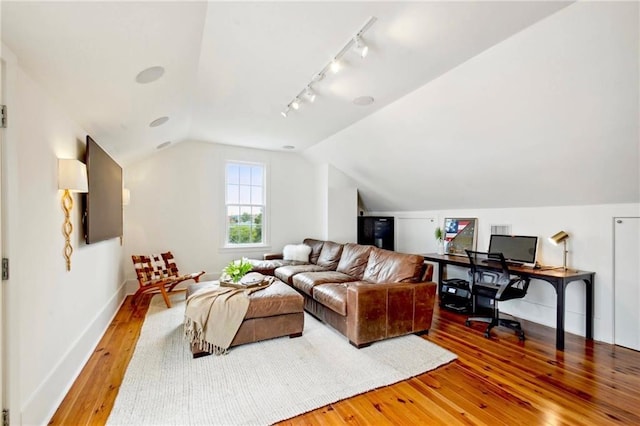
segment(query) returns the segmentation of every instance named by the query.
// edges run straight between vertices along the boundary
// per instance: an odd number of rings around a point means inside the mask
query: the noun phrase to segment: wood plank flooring
[[[424,338],[450,350],[459,355],[457,360],[436,370],[396,384],[359,395],[282,422],[282,425],[382,424],[485,425],[602,425],[610,424],[640,425],[640,353],[613,345],[587,341],[583,338],[567,334],[565,352],[555,351],[555,329],[523,321],[528,340],[522,342],[509,330],[496,329],[491,340],[484,339],[481,324],[468,328],[464,326],[465,316],[436,309],[432,330]],[[101,425],[106,422],[137,340],[150,299],[145,297],[136,309],[126,300],[79,377],[50,421],[50,425]]]

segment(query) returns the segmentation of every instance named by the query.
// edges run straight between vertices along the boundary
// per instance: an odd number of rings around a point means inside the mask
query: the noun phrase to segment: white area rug
[[[417,336],[410,335],[379,342],[359,350],[350,345],[345,337],[305,313],[304,336],[292,339],[285,337],[231,348],[226,356],[210,356],[194,359],[183,336],[184,294],[173,298],[174,307],[168,310],[159,296],[153,298],[135,350],[108,421],[109,425],[158,425],[163,424],[188,425],[272,424],[373,389],[398,382],[433,369],[455,359],[454,354]]]

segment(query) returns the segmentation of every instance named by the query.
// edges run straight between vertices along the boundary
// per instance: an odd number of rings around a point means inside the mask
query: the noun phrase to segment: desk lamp
[[[567,240],[570,236],[564,231],[560,231],[555,234],[548,239],[552,244],[557,245],[563,242],[563,270],[566,271],[568,270],[567,265]]]

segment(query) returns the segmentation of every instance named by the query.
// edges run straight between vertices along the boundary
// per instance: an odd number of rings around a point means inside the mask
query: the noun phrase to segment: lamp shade
[[[569,238],[569,234],[568,234],[564,231],[560,231],[553,235],[554,236],[549,237],[549,241],[555,245],[557,245]]]
[[[88,187],[87,172],[85,164],[75,159],[58,159],[58,188],[64,190],[68,190],[71,192],[81,192],[85,193],[88,192]]]

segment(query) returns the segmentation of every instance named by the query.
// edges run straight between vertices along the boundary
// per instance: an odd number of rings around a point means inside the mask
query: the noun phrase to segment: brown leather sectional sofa
[[[431,324],[435,300],[436,284],[432,282],[432,266],[424,263],[423,256],[399,253],[368,246],[348,243],[344,244],[305,238],[303,243],[311,247],[309,263],[280,260],[277,255],[266,255],[263,261],[254,261],[254,270],[275,276],[295,289],[303,295],[305,310],[346,336],[355,347],[363,347],[380,340],[406,334],[428,332]]]

